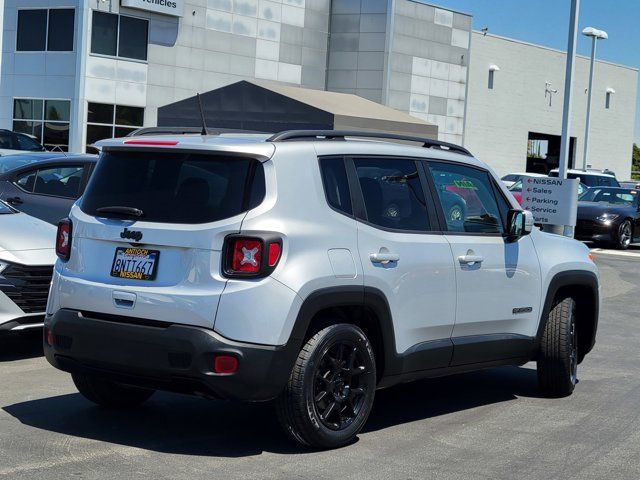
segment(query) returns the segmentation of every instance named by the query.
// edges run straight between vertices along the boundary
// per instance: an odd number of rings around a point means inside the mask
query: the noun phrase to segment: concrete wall
[[[329,69],[327,77],[327,89],[332,91],[355,94],[379,103],[383,103],[385,63],[387,44],[388,14],[388,0],[333,0],[332,4],[330,28],[331,32],[329,54]]]
[[[467,70],[469,59],[469,44],[472,19],[470,15],[451,11],[411,0],[394,0],[393,5],[392,34],[391,39],[388,70],[388,92],[386,104],[429,122],[438,125],[439,139],[461,145],[463,135]]]
[[[525,170],[528,132],[561,135],[561,129],[566,55],[562,52],[505,38],[474,32],[472,36],[472,53],[470,65],[467,117],[464,144],[476,156],[492,165],[500,174]],[[630,176],[633,137],[635,119],[638,70],[603,62],[596,62],[590,136],[590,154],[588,162],[595,168],[610,168],[622,179]],[[582,166],[589,66],[589,58],[578,57],[575,65],[571,136],[577,138],[576,153],[576,165]],[[501,69],[494,74],[494,89],[488,89],[489,66],[493,63]],[[615,89],[609,110],[605,108],[605,93],[608,87]],[[545,82],[551,82],[551,89],[558,89],[558,94],[552,94],[551,104],[545,94]]]

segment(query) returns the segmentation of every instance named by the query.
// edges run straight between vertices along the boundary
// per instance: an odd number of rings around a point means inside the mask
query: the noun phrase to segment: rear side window
[[[98,209],[105,207],[130,207],[142,210],[143,214],[140,220],[163,223],[198,224],[216,221],[232,217],[257,206],[263,201],[265,193],[263,165],[256,159],[185,153],[117,152],[104,152],[101,157],[84,194],[81,207],[85,213],[96,216],[119,216],[115,214],[98,213]]]
[[[341,158],[325,158],[320,160],[320,165],[323,184],[326,197],[328,204],[335,209],[348,215],[352,215],[352,207],[348,182],[344,160]]]
[[[355,159],[354,162],[362,194],[368,222],[381,227],[406,231],[430,231],[430,225],[425,198],[415,161],[410,160],[390,159]]]

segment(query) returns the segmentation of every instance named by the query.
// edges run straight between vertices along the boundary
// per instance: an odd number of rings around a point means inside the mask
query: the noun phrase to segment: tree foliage
[[[640,147],[638,147],[638,145],[634,143],[633,147],[632,162],[632,170],[638,172],[640,172]],[[640,179],[640,174],[635,174],[634,177],[638,179]]]

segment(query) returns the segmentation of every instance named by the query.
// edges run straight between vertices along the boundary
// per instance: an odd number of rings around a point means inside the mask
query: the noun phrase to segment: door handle
[[[23,200],[19,197],[15,196],[17,197],[9,197],[5,200],[9,203],[13,205],[23,204]]]
[[[400,257],[399,254],[389,253],[370,253],[369,257],[372,263],[379,263],[386,264],[392,262],[398,262]]]
[[[484,257],[479,255],[471,254],[466,254],[468,255],[463,255],[458,257],[458,259],[461,265],[467,265],[480,264],[484,261]]]

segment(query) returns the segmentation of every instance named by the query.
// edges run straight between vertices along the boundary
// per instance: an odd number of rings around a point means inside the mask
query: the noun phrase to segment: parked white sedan
[[[20,212],[0,200],[0,335],[23,332],[42,327],[53,267],[56,259],[55,248],[56,227],[50,224]]]

